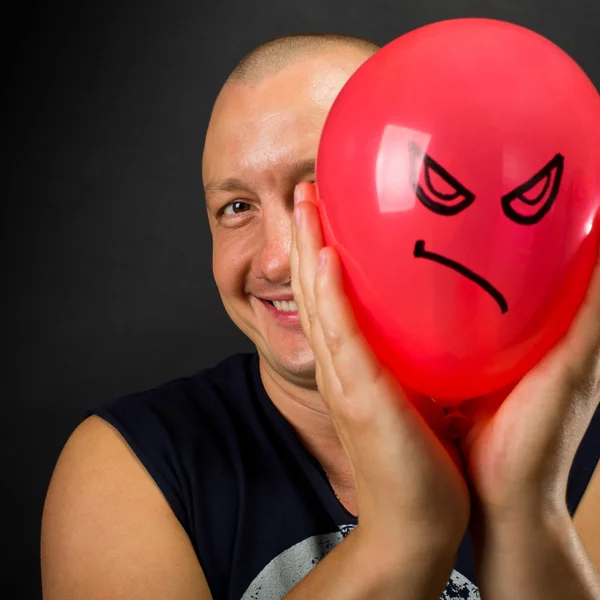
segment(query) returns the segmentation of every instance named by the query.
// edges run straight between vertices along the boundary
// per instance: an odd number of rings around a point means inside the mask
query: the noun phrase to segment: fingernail
[[[300,191],[298,186],[296,186],[294,190],[294,205],[296,205],[300,203],[302,199],[302,195]]]
[[[324,247],[319,252],[317,267],[317,271],[321,270],[326,264],[327,260],[327,254]]]

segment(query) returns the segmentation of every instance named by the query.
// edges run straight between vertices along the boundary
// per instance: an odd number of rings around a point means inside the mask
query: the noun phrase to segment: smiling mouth
[[[496,301],[500,308],[502,313],[506,313],[508,309],[507,301],[504,297],[495,287],[482,277],[461,264],[453,260],[438,254],[431,252],[425,250],[425,240],[418,240],[415,245],[414,250],[414,257],[428,259],[450,268],[456,271],[471,280],[487,292]]]

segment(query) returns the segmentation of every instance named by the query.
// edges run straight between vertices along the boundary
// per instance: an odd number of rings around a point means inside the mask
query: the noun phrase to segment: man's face
[[[217,99],[208,129],[203,160],[203,173],[209,221],[213,239],[213,272],[225,309],[234,322],[255,344],[258,350],[274,369],[287,379],[298,383],[314,381],[314,357],[302,330],[291,290],[290,254],[294,188],[300,181],[314,181],[314,166],[320,135],[328,111],[340,88],[367,57],[359,50],[343,48],[296,60],[278,73],[252,86],[239,83],[228,84]]]

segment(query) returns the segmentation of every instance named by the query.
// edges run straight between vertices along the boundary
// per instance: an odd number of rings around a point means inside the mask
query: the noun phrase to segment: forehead
[[[216,179],[235,176],[250,176],[254,173],[272,172],[292,161],[304,160],[315,157],[322,128],[328,111],[342,86],[366,57],[357,53],[348,51],[300,59],[289,65],[279,72],[252,86],[243,84],[228,84],[217,99],[207,133],[203,161],[203,177],[205,184]]]

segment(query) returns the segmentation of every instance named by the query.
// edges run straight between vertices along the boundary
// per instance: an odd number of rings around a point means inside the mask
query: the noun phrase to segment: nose
[[[259,245],[253,260],[253,274],[256,278],[266,280],[272,284],[286,285],[291,279],[291,268],[290,263],[292,215],[292,210],[286,206],[268,214],[264,211],[261,225]]]

